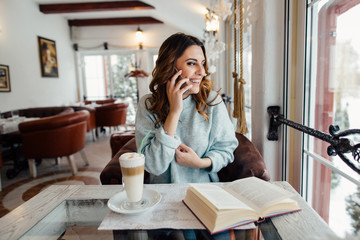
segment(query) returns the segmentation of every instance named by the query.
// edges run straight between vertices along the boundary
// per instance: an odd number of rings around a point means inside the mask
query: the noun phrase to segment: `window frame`
[[[336,31],[336,18],[343,13],[352,7],[356,6],[359,2],[355,4],[355,1],[344,1],[334,0],[330,6],[326,10],[326,12],[321,12],[314,14],[313,7],[319,0],[309,0],[305,7],[306,17],[306,23],[305,27],[306,35],[306,42],[304,52],[304,61],[305,65],[304,72],[304,99],[303,103],[304,107],[303,120],[304,125],[309,126],[321,131],[329,131],[326,129],[319,129],[318,121],[324,122],[322,116],[316,115],[320,111],[315,111],[315,104],[311,103],[319,101],[310,98],[313,96],[316,98],[321,95],[326,97],[321,102],[329,102],[325,99],[332,99],[331,92],[325,92],[330,81],[329,73],[330,61],[320,63],[319,59],[330,59],[331,49],[331,44],[335,43],[329,38],[323,38],[322,42],[318,38],[314,42],[315,31],[317,36],[326,35],[332,31]],[[335,166],[331,161],[324,156],[317,154],[318,150],[308,150],[314,148],[314,142],[318,140],[307,134],[303,138],[302,160],[301,189],[302,195],[325,220],[328,221],[330,203],[331,171],[336,173],[356,184],[360,186],[360,181],[354,178]],[[324,71],[322,79],[326,80],[321,82],[323,87],[310,87],[318,80],[319,71]],[[319,19],[325,23],[326,28],[320,28],[321,32],[314,28],[314,22],[319,22]],[[320,171],[319,168],[325,169],[329,173],[319,176],[314,174],[314,171]],[[325,190],[325,194],[320,195],[318,189],[324,190],[324,181],[329,183]],[[313,50],[318,48],[320,44],[323,50],[314,55]],[[322,141],[318,147],[327,148],[328,143]],[[309,179],[315,177],[320,179],[314,180],[310,183]],[[326,126],[330,126],[333,122],[331,119]],[[329,111],[333,111],[330,105]],[[315,66],[315,72],[314,70],[312,66]],[[336,8],[341,10],[334,10]]]

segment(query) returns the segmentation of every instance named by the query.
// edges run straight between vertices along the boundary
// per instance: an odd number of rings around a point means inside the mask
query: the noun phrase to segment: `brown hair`
[[[159,50],[158,57],[155,68],[152,73],[153,77],[149,86],[152,95],[146,99],[146,108],[156,114],[156,118],[155,127],[159,128],[159,123],[164,123],[169,111],[169,104],[166,91],[166,87],[167,83],[176,72],[175,65],[176,60],[181,57],[185,50],[189,47],[195,45],[200,46],[203,52],[205,59],[205,63],[204,67],[207,76],[209,74],[208,69],[205,48],[202,42],[195,37],[181,33],[177,33],[172,35],[164,41]],[[204,77],[200,85],[200,92],[192,95],[196,103],[196,109],[208,122],[208,108],[212,102],[216,99],[219,94],[209,103],[206,102],[211,90],[213,89],[211,81]]]

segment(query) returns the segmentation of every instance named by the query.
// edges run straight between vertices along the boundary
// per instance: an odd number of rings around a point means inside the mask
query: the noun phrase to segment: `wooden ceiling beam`
[[[68,20],[68,25],[71,26],[75,26],[79,27],[86,26],[94,26],[115,25],[132,25],[153,24],[159,24],[164,22],[158,20],[151,17],[127,17],[125,18],[110,18],[90,19],[80,19]]]
[[[130,10],[143,10],[154,9],[154,7],[145,3],[141,1],[114,1],[110,2],[96,2],[74,3],[52,4],[39,4],[40,11],[45,14],[68,13],[90,12],[99,11],[107,11]]]

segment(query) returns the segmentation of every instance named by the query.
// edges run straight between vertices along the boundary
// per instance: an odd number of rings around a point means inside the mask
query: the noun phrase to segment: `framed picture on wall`
[[[0,92],[10,92],[11,88],[10,87],[10,81],[9,66],[5,65],[0,65]]]
[[[56,45],[55,41],[38,36],[38,43],[40,60],[41,70],[42,77],[58,77],[58,65],[57,58]]]

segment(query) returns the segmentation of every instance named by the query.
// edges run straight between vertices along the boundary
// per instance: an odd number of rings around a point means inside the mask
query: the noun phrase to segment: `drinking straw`
[[[147,138],[151,131],[150,129],[142,140],[139,148],[138,153],[141,154],[141,152],[143,145],[144,140]]]

